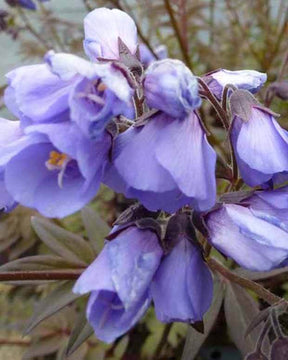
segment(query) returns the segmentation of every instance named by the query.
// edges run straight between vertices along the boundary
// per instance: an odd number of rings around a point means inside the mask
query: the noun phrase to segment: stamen
[[[107,87],[102,81],[97,87],[97,91],[102,92],[104,92],[107,88]]]
[[[104,106],[105,104],[104,100],[99,96],[95,94],[91,94],[91,93],[89,94],[80,92],[76,95],[80,98],[87,98],[92,101],[100,105]]]
[[[69,156],[63,153],[60,153],[56,151],[51,151],[49,155],[49,159],[47,160],[45,164],[48,170],[52,171],[53,170],[59,170],[57,181],[58,181],[58,185],[61,189],[63,186],[63,180],[64,174],[68,164],[71,159]]]

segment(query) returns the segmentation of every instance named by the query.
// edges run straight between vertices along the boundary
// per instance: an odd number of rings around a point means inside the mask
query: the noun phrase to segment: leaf
[[[223,301],[224,293],[224,284],[220,281],[218,277],[215,277],[214,282],[214,295],[212,303],[210,308],[205,315],[203,320],[204,324],[204,328],[205,330],[204,334],[199,333],[199,332],[191,327],[188,328],[184,349],[181,360],[193,360],[196,356],[202,345],[208,336],[216,320],[220,310]]]
[[[80,296],[72,292],[72,288],[75,282],[69,281],[64,281],[59,284],[59,286],[54,289],[51,293],[39,303],[35,310],[33,315],[27,327],[24,332],[25,336],[26,335],[31,332],[38,324],[58,311],[75,300]]]
[[[246,338],[245,335],[247,329],[251,321],[259,312],[258,306],[256,301],[243,289],[240,286],[230,283],[229,282],[226,292],[224,303],[224,307],[227,325],[230,336],[233,341],[242,354],[244,356],[254,350],[256,342],[262,328],[258,327],[251,331]]]
[[[86,311],[82,311],[79,315],[74,328],[73,329],[70,336],[68,344],[66,350],[66,355],[69,356],[77,350],[93,333],[93,329],[87,321],[86,316]]]
[[[28,349],[23,356],[23,360],[31,359],[53,353],[57,351],[61,346],[64,340],[59,337],[62,336],[58,334],[47,338],[44,338],[33,344]]]
[[[9,262],[5,264],[0,267],[0,272],[13,271],[35,271],[59,269],[71,269],[79,268],[79,264],[72,261],[66,260],[58,256],[50,255],[37,255],[35,256],[31,256],[19,259]]]
[[[129,343],[129,337],[130,336],[126,335],[118,342],[116,347],[115,348],[114,352],[114,356],[119,359],[123,359],[122,358],[124,355],[126,350]]]
[[[40,238],[53,252],[62,257],[70,261],[76,262],[80,265],[86,265],[91,263],[94,259],[94,255],[93,251],[88,243],[83,239],[79,236],[68,231],[56,225],[45,219],[38,218],[36,217],[32,217],[32,225],[35,231]]]
[[[82,209],[81,213],[83,222],[90,242],[97,254],[101,251],[104,245],[104,240],[111,230],[107,223],[98,215],[98,213],[93,210],[89,207],[88,208],[87,206]]]

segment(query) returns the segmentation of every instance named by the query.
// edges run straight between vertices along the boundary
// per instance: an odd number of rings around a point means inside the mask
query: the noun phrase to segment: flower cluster
[[[19,67],[7,74],[8,84],[5,93],[6,105],[19,121],[0,120],[0,208],[8,212],[19,203],[37,210],[46,217],[64,217],[80,209],[96,195],[101,182],[130,198],[137,199],[141,204],[119,220],[108,237],[103,251],[77,281],[74,291],[78,293],[91,293],[87,309],[87,316],[98,337],[109,343],[131,328],[145,312],[153,299],[157,317],[163,322],[180,321],[191,323],[201,321],[211,303],[213,292],[213,279],[204,259],[201,247],[196,238],[191,214],[210,244],[245,268],[256,270],[268,270],[282,265],[288,258],[288,187],[273,189],[275,185],[285,181],[288,170],[288,134],[277,122],[274,113],[257,102],[252,94],[257,92],[266,81],[266,74],[251,70],[231,71],[220,69],[197,78],[181,61],[167,58],[163,48],[157,49],[158,61],[145,45],[138,47],[136,26],[128,14],[116,9],[99,8],[87,15],[84,21],[85,38],[84,48],[89,60],[65,53],[47,52],[43,64]],[[220,116],[224,113],[224,123],[241,176],[246,185],[259,188],[246,192],[228,194],[217,199],[215,170],[217,158],[216,152],[207,139],[206,129],[199,114],[202,98],[208,99]],[[241,183],[234,172],[230,180],[234,190]],[[228,113],[220,103],[229,103],[231,121],[227,125]]]

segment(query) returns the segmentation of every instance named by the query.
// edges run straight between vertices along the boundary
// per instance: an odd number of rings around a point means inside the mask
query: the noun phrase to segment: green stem
[[[166,325],[163,332],[160,342],[159,342],[153,357],[153,360],[158,360],[161,354],[163,348],[167,342],[167,339],[169,335],[171,329],[173,325],[173,323],[170,323]]]

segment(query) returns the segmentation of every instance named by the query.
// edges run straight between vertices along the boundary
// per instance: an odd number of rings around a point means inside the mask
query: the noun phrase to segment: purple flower
[[[203,260],[201,252],[197,244],[193,243],[194,239],[189,238],[185,231],[180,231],[175,237],[175,230],[171,231],[171,237],[167,242],[168,247],[172,247],[172,249],[163,259],[152,282],[151,291],[157,317],[162,322],[171,322],[175,321],[188,322],[194,322],[201,321],[205,313],[211,304],[213,293],[213,280],[211,274]],[[188,218],[186,215],[171,217],[173,224],[170,223],[174,229],[181,224],[180,220],[187,222]],[[192,234],[195,237],[194,231]]]
[[[121,114],[132,116],[131,105],[131,97],[133,92],[123,74],[112,66],[114,64],[94,64],[71,54],[49,52],[45,57],[47,64],[20,67],[7,74],[9,85],[5,92],[5,102],[12,113],[21,119],[22,127],[36,123],[58,123],[67,120],[70,116],[86,134],[90,134],[90,127],[93,127],[93,136],[96,137],[101,134],[112,117]]]
[[[182,118],[201,105],[201,99],[198,94],[198,82],[196,78],[184,64],[178,60],[166,59],[161,61],[157,61],[150,65],[146,72],[144,81],[145,95],[147,103],[150,107],[161,110],[167,114],[177,118]]]
[[[232,71],[224,69],[219,69],[204,75],[204,79],[209,86],[210,89],[218,99],[221,99],[223,89],[226,85],[230,84],[236,86],[237,88],[250,91],[252,93],[256,93],[263,85],[267,79],[267,74],[263,73],[253,70],[244,70]]]
[[[162,254],[157,235],[152,230],[144,229],[140,230],[135,226],[130,226],[114,233],[115,239],[105,244],[104,248],[98,257],[84,272],[75,284],[74,292],[82,294],[91,292],[87,308],[87,317],[94,330],[97,337],[102,340],[109,343],[114,341],[118,337],[129,330],[142,317],[149,306],[151,301],[151,296],[149,292],[149,287],[153,276],[159,265]]]
[[[161,110],[142,127],[132,127],[116,138],[113,157],[113,164],[107,169],[105,182],[117,191],[123,192],[127,197],[135,197],[149,210],[155,210],[162,209],[168,212],[173,212],[188,204],[199,210],[207,209],[214,205],[215,199],[215,170],[216,154],[208,142],[198,116],[193,110],[200,104],[197,89],[197,82],[191,73],[181,62],[170,60],[164,60],[152,65],[155,70],[155,77],[152,71],[148,70],[149,81],[145,80],[146,99],[149,105]],[[164,70],[160,71],[162,63]],[[164,80],[167,74],[167,81]],[[157,85],[157,75],[159,80]]]
[[[62,123],[52,124],[43,124],[26,127],[24,133],[17,139],[6,144],[1,148],[0,165],[4,172],[4,179],[6,189],[13,199],[23,205],[36,209],[45,216],[52,217],[62,217],[70,214],[80,209],[95,196],[99,186],[111,143],[111,138],[106,131],[97,141],[92,141],[80,131],[76,124],[67,121]],[[18,127],[15,131],[19,131],[19,122]]]
[[[50,52],[46,56],[46,60],[50,66],[51,70],[56,74],[64,81],[74,81],[74,85],[70,90],[68,104],[69,102],[71,120],[76,122],[81,129],[88,135],[95,138],[103,132],[107,124],[113,117],[120,114],[128,117],[133,117],[134,111],[132,104],[132,97],[133,91],[124,75],[111,63],[107,64],[94,64],[73,55],[61,53],[57,54]]]
[[[36,6],[34,2],[31,0],[4,0],[11,6],[20,6],[27,9],[32,10],[36,10]],[[39,0],[42,2],[48,1],[50,0]]]
[[[144,66],[146,68],[151,64],[157,60],[153,54],[147,46],[143,43],[139,45],[140,54],[140,58],[141,62]],[[158,60],[166,59],[168,57],[167,48],[165,45],[159,45],[153,49],[155,54],[157,55]]]
[[[263,184],[271,179],[276,175],[280,174],[288,170],[288,132],[282,129],[274,118],[271,112],[267,109],[254,102],[244,102],[245,110],[245,114],[233,108],[234,103],[239,104],[239,91],[233,94],[231,98],[231,109],[234,116],[231,128],[230,136],[241,175],[244,181],[250,186],[254,186]],[[250,93],[244,93],[245,96]]]
[[[113,59],[119,59],[119,53],[118,38],[122,39],[132,54],[135,54],[137,47],[137,30],[134,21],[129,15],[122,11],[117,9],[97,8],[86,16],[84,20],[84,27],[85,33],[84,48],[86,53],[93,62],[98,58]]]
[[[279,266],[282,262],[288,258],[288,223],[287,219],[288,211],[288,188],[284,187],[276,190],[268,191],[258,191],[252,196],[237,204],[225,204],[204,216],[205,223],[209,232],[209,241],[224,254],[232,258],[241,266],[248,269],[256,271],[266,271]]]

